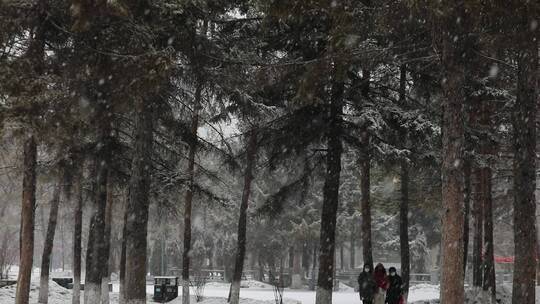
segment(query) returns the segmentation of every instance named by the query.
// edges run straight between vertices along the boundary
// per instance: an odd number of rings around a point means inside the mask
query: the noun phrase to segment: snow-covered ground
[[[66,304],[71,303],[72,296],[72,292],[60,286],[52,280],[49,284],[49,304]],[[12,285],[6,287],[0,288],[0,304],[8,304],[15,303],[16,285]],[[30,303],[34,304],[38,302],[39,285],[39,281],[33,280],[31,284],[30,291]]]
[[[241,297],[241,304],[274,304],[274,294],[272,286],[258,281],[249,280],[242,282]],[[423,284],[411,286],[409,297],[409,303],[418,304],[433,304],[438,303],[439,293],[439,287],[435,285]],[[208,283],[204,290],[205,300],[200,304],[225,304],[229,289],[229,285],[224,283]],[[285,289],[284,294],[285,304],[315,304],[315,292],[306,290],[295,290]],[[72,296],[71,290],[68,290],[51,281],[50,284],[49,304],[70,304]],[[345,287],[341,291],[333,293],[333,304],[361,304],[358,294],[351,289]],[[12,285],[4,288],[0,288],[0,304],[11,304],[15,302],[15,292],[16,286]],[[510,303],[510,296],[511,290],[510,286],[498,286],[498,298],[502,299],[501,303],[504,304]],[[30,304],[37,304],[39,288],[37,277],[34,277],[32,282],[30,296]],[[110,296],[112,304],[118,304],[118,283],[113,283],[113,291]],[[466,303],[483,303],[478,301],[478,295],[469,290],[468,295],[469,301]],[[151,299],[153,292],[153,285],[147,285],[148,303],[154,303]],[[172,304],[181,304],[181,295],[178,298],[170,302]],[[540,289],[537,289],[537,295],[540,295]],[[178,292],[181,293],[181,287]],[[536,303],[540,303],[538,299]],[[192,303],[196,303],[193,299]]]
[[[258,303],[265,303],[264,301],[274,302],[274,293],[271,285],[253,280],[247,281],[243,281],[241,285],[246,287],[242,288],[240,294],[242,298],[258,300]],[[431,300],[438,299],[439,295],[439,290],[438,286],[424,284],[411,287],[409,298],[412,301],[422,301],[427,302]],[[315,292],[307,290],[297,290],[285,289],[283,294],[286,303],[315,304]],[[333,304],[348,304],[361,303],[359,299],[358,293],[354,292],[353,288],[345,286],[338,292],[333,292]],[[204,291],[204,296],[212,298],[227,298],[229,290],[229,284],[212,282],[206,285]],[[153,285],[147,285],[147,294],[153,294]],[[113,284],[113,292],[117,293],[119,288],[118,284]],[[181,293],[181,287],[178,292]],[[174,301],[170,303],[177,304]]]
[[[258,281],[249,280],[242,282],[241,297],[241,304],[270,304],[274,303],[274,294],[272,286]],[[208,283],[204,290],[205,299],[201,304],[225,304],[229,289],[229,284],[223,283]],[[285,289],[284,294],[285,304],[311,304],[315,303],[315,292],[306,290],[295,290]],[[51,281],[50,284],[49,304],[67,304],[71,303],[72,294],[70,290],[66,289]],[[438,290],[437,286],[425,285],[415,287],[411,289],[411,299],[427,301],[438,298]],[[349,304],[356,303],[360,304],[359,295],[350,288],[344,287],[342,290],[333,294],[333,304]],[[4,288],[0,288],[0,304],[9,304],[14,303],[16,286],[12,285]],[[39,285],[37,277],[34,277],[31,285],[30,300],[30,304],[36,304],[38,299]],[[111,297],[111,304],[118,304],[118,284],[114,282]],[[152,304],[153,285],[147,285],[148,302]],[[181,296],[170,302],[172,304],[181,304]],[[181,293],[181,287],[178,292]]]

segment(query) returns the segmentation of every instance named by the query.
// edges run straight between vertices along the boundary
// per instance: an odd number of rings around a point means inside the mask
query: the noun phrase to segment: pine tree
[[[126,243],[125,280],[125,304],[131,304],[144,303],[146,300],[146,275],[147,233],[150,179],[150,163],[152,150],[153,136],[153,108],[152,101],[141,98],[136,102],[136,118],[134,140],[134,152],[131,170],[129,198],[126,213],[127,218],[125,232]]]
[[[257,149],[257,130],[254,128],[248,131],[246,149],[246,166],[244,172],[244,178],[242,195],[240,205],[240,209],[238,223],[237,242],[237,246],[234,263],[234,269],[230,291],[229,298],[229,303],[234,304],[239,304],[240,286],[245,257],[246,247],[247,215],[248,206],[251,193],[251,187],[253,180],[253,171],[256,159]]]
[[[48,221],[45,243],[44,245],[42,259],[40,280],[39,303],[48,304],[49,274],[51,259],[51,255],[53,248],[56,226],[57,224],[58,212],[60,201],[61,190],[64,179],[63,173],[59,172],[57,178],[57,180],[50,204],[50,211]]]
[[[535,272],[536,250],[534,241],[536,237],[535,218],[535,212],[536,206],[534,197],[535,185],[535,150],[537,105],[538,93],[537,89],[538,59],[538,22],[536,18],[538,11],[537,5],[532,2],[525,2],[519,10],[520,14],[519,23],[523,33],[518,37],[520,49],[518,53],[517,91],[516,102],[512,111],[512,118],[514,159],[513,163],[514,171],[514,229],[515,255],[512,297],[512,303],[530,304],[535,302]]]
[[[24,166],[21,220],[20,241],[20,256],[18,280],[15,304],[29,304],[30,281],[32,268],[34,241],[34,223],[35,201],[36,177],[36,168],[37,146],[33,135],[29,135],[24,144]]]
[[[28,304],[29,300],[30,284],[33,260],[34,240],[34,225],[36,181],[37,151],[37,144],[35,136],[31,129],[26,130],[27,135],[24,141],[23,164],[23,187],[21,211],[20,240],[20,251],[19,270],[15,302],[17,304]],[[44,54],[47,10],[48,1],[42,0],[37,2],[35,11],[32,22],[34,29],[31,36],[27,55],[32,65],[32,69],[38,76],[44,73]]]
[[[464,219],[463,212],[464,182],[463,175],[464,127],[463,122],[465,73],[464,55],[467,47],[466,41],[468,17],[468,9],[464,0],[449,4],[442,4],[440,20],[442,32],[441,45],[441,58],[443,71],[444,111],[443,118],[442,193],[443,202],[442,235],[442,249],[443,257],[441,271],[441,303],[464,303],[463,266],[463,235]]]
[[[76,165],[73,172],[74,182],[73,196],[75,201],[73,216],[74,223],[73,224],[73,263],[72,267],[73,275],[73,291],[72,304],[80,304],[81,276],[81,264],[82,242],[82,229],[83,207],[83,177],[84,159],[79,159],[79,164]]]

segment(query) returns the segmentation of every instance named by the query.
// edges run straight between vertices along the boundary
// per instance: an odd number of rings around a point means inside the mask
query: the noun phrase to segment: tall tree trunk
[[[535,266],[536,261],[535,250],[536,229],[535,222],[535,160],[536,116],[538,97],[537,85],[538,63],[538,36],[537,29],[531,26],[537,17],[533,2],[528,2],[524,8],[523,29],[518,57],[517,90],[517,96],[512,115],[514,159],[513,163],[514,175],[514,227],[515,257],[513,283],[512,304],[530,304],[535,303]]]
[[[127,218],[128,214],[127,209],[130,193],[129,195],[129,186],[128,190],[124,204],[124,214],[121,247],[120,261],[119,270],[119,304],[125,304],[125,277],[126,255],[126,238],[127,234],[126,229]]]
[[[355,259],[356,251],[356,227],[355,223],[352,223],[351,227],[350,240],[350,268],[351,270],[355,269],[355,265],[356,263]]]
[[[360,168],[361,210],[361,215],[362,221],[361,225],[363,262],[370,265],[373,270],[373,257],[371,225],[371,214],[370,191],[370,160],[369,143],[370,141],[367,129],[364,129],[360,135],[360,139],[363,144],[363,149],[360,156],[359,162]]]
[[[469,159],[465,159],[463,168],[464,172],[464,228],[463,239],[464,247],[463,260],[464,280],[466,275],[468,256],[469,238],[470,229],[469,220],[470,216],[471,194],[471,162]]]
[[[189,145],[188,166],[187,170],[188,178],[188,187],[185,198],[184,213],[184,245],[182,259],[182,304],[189,304],[190,300],[189,283],[190,269],[191,231],[192,202],[194,191],[194,177],[195,159],[198,141],[197,136],[197,132],[199,124],[199,114],[198,114],[202,90],[202,86],[200,83],[196,89],[193,107],[193,112],[190,131],[191,137],[191,141]]]
[[[102,256],[103,258],[102,268],[101,291],[101,304],[109,304],[109,288],[110,266],[109,259],[110,255],[111,227],[112,218],[113,195],[113,185],[111,176],[111,172],[109,172],[107,188],[107,197],[105,219],[105,225],[104,244]]]
[[[136,122],[134,138],[134,151],[131,171],[130,188],[130,198],[127,205],[126,240],[125,287],[125,304],[136,304],[145,303],[146,299],[146,279],[147,257],[147,234],[149,199],[151,158],[153,138],[152,110],[152,102],[141,98],[136,102]]]
[[[301,265],[302,257],[302,250],[303,248],[302,243],[300,240],[296,240],[293,247],[292,248],[291,246],[293,255],[292,260],[292,278],[291,289],[301,289],[302,287],[302,269]]]
[[[310,245],[308,241],[304,241],[302,245],[302,258],[301,256],[302,273],[304,278],[308,276],[310,268],[311,254]]]
[[[45,216],[44,205],[40,204],[35,208],[38,208],[40,212],[39,217],[40,224],[40,229],[42,236],[41,236],[44,241],[46,238],[46,231]]]
[[[492,187],[491,181],[492,175],[491,168],[487,167],[482,169],[483,171],[483,181],[484,185],[483,188],[484,192],[483,199],[484,221],[483,219],[484,229],[484,256],[483,279],[483,290],[488,292],[489,302],[487,303],[495,303],[495,299],[496,291],[494,254],[493,233],[493,208],[491,191]]]
[[[401,275],[403,282],[403,295],[406,303],[407,299],[409,288],[410,266],[409,233],[408,235],[409,198],[409,191],[408,187],[409,179],[409,169],[406,161],[402,161],[401,166],[401,191],[400,214],[400,222],[399,226],[400,240],[401,273]]]
[[[85,273],[84,296],[84,304],[99,304],[101,299],[101,284],[102,274],[103,252],[105,244],[105,218],[107,198],[107,193],[108,175],[110,160],[110,127],[109,122],[105,121],[99,128],[98,145],[99,149],[96,154],[91,175],[93,180],[93,208],[88,238]],[[103,109],[99,112],[105,113]]]
[[[334,275],[335,237],[338,203],[339,205],[339,190],[341,166],[341,158],[343,149],[341,141],[342,129],[343,99],[344,83],[340,80],[334,79],[331,95],[330,114],[330,120],[328,129],[327,140],[326,169],[325,180],[323,190],[323,202],[321,218],[319,254],[319,268],[316,295],[316,304],[328,304],[332,303],[332,295],[334,280]]]
[[[289,271],[291,271],[293,267],[294,253],[294,246],[289,246],[288,249],[288,256],[286,262],[287,260]]]
[[[463,244],[464,248],[463,257],[464,282],[467,280],[467,274],[470,237],[471,225],[470,227],[471,217],[471,213],[473,196],[472,195],[473,190],[472,185],[472,173],[474,162],[474,157],[472,156],[475,151],[475,143],[472,139],[471,130],[475,128],[476,120],[479,113],[478,102],[473,99],[473,93],[469,90],[465,90],[466,98],[464,104],[464,110],[465,114],[464,118],[465,132],[465,151],[466,155],[464,159],[463,169],[464,179],[464,225]],[[465,83],[471,83],[474,79],[473,75],[465,75]]]
[[[443,3],[442,8],[442,53],[444,104],[443,128],[442,175],[442,201],[443,205],[442,228],[442,256],[441,281],[441,303],[450,304],[464,304],[464,281],[463,268],[464,186],[463,168],[464,156],[464,133],[463,114],[465,95],[464,89],[465,85],[465,60],[464,55],[467,48],[467,26],[465,0],[458,0],[453,2]]]
[[[483,228],[483,194],[484,192],[482,188],[482,170],[478,168],[474,168],[473,179],[473,207],[472,211],[473,223],[473,248],[472,257],[473,259],[472,264],[473,286],[478,287],[482,286],[483,277],[482,268]]]
[[[249,133],[246,155],[246,166],[244,176],[244,185],[240,208],[240,212],[238,225],[237,242],[237,249],[235,257],[235,264],[231,286],[229,297],[229,303],[234,304],[238,304],[239,302],[240,285],[242,274],[246,248],[246,236],[247,216],[247,212],[250,194],[251,194],[251,185],[253,178],[253,166],[254,166],[257,149],[257,131],[253,128]]]
[[[29,300],[30,284],[33,261],[34,239],[35,215],[36,170],[37,156],[37,144],[34,135],[31,130],[26,130],[27,136],[24,142],[23,163],[23,183],[21,209],[20,238],[19,249],[20,259],[15,300],[15,304],[28,304]],[[34,71],[38,76],[44,73],[45,38],[48,0],[38,0],[35,9],[35,18],[33,26],[33,31],[30,31],[30,44],[27,53],[28,58],[32,63]]]
[[[488,158],[486,167],[482,168],[482,188],[483,192],[482,196],[484,241],[484,246],[483,281],[483,289],[487,298],[484,300],[488,303],[495,303],[496,289],[496,283],[494,255],[493,230],[493,215],[492,190],[492,171],[490,165],[491,162]],[[492,132],[491,123],[491,109],[488,104],[489,100],[482,100],[482,109],[480,121],[483,132],[481,138],[481,150],[484,157],[489,157],[493,152],[491,141],[488,135]]]
[[[465,179],[470,179],[465,181],[465,187],[470,186],[470,196],[465,198],[465,204],[468,197],[470,199],[472,223],[473,234],[472,255],[472,283],[473,287],[478,288],[482,287],[483,277],[482,265],[483,255],[483,222],[484,218],[483,213],[483,196],[485,191],[483,189],[483,180],[482,176],[483,172],[478,163],[471,158],[467,157],[465,161],[464,168]],[[468,118],[467,122],[470,129],[478,130],[480,127],[480,121],[479,119],[482,114],[482,110],[480,100],[473,100],[471,95],[468,93],[466,106],[468,114]],[[474,143],[471,139],[471,135],[466,132],[466,139],[467,149],[477,154],[481,154],[481,144]]]
[[[313,248],[313,257],[312,264],[311,277],[314,282],[315,278],[315,273],[318,266],[318,254],[317,256],[318,251],[318,247],[316,243],[314,243]]]
[[[75,172],[74,189],[75,206],[74,213],[74,223],[73,246],[73,267],[72,265],[74,279],[73,283],[72,304],[80,304],[81,271],[81,263],[82,241],[82,224],[83,202],[83,189],[82,185],[83,175],[83,169],[84,164],[82,161],[78,165],[77,172]]]
[[[51,254],[53,249],[55,233],[57,223],[59,204],[63,178],[62,173],[59,173],[57,183],[53,192],[53,196],[50,202],[50,210],[47,229],[42,256],[40,280],[39,299],[39,303],[46,304],[48,303],[49,284],[49,275],[51,260]]]
[[[340,246],[340,269],[343,270],[344,268],[344,247],[342,243]]]
[[[28,304],[29,300],[30,283],[33,261],[34,239],[34,225],[35,203],[36,179],[36,169],[37,147],[36,142],[33,135],[29,135],[24,144],[23,169],[23,177],[20,232],[20,251],[19,270],[17,284],[15,304]]]
[[[359,157],[360,177],[361,205],[361,230],[362,240],[363,262],[370,265],[371,269],[373,269],[373,256],[372,239],[371,224],[372,220],[371,213],[370,190],[370,169],[371,165],[370,146],[370,136],[366,125],[361,129],[360,138],[359,139],[362,144]],[[365,100],[369,100],[371,71],[366,69],[363,71],[361,93]],[[371,0],[366,0],[367,6],[371,6]]]
[[[400,166],[400,177],[401,181],[400,190],[400,203],[399,226],[400,248],[401,271],[401,275],[403,282],[402,288],[403,290],[403,295],[405,303],[407,302],[409,288],[410,274],[410,258],[409,235],[408,231],[409,227],[409,178],[409,165],[407,160],[402,160]],[[405,64],[400,66],[400,79],[399,98],[401,102],[405,107],[407,103],[406,96],[406,87],[407,73]],[[407,132],[403,131],[402,138],[405,142],[405,147],[408,147],[407,138]]]
[[[61,249],[62,253],[61,256],[62,272],[66,271],[65,270],[65,243],[64,234],[65,224],[64,226],[63,220],[60,224],[60,233]],[[63,218],[63,214],[59,217]]]

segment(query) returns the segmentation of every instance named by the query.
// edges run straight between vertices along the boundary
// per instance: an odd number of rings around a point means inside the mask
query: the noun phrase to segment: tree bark
[[[481,288],[483,279],[482,266],[483,231],[483,218],[484,220],[483,211],[483,195],[482,170],[475,167],[473,177],[473,187],[474,191],[472,217],[473,215],[473,249],[472,256],[473,260],[472,262],[473,286]]]
[[[442,4],[442,42],[443,90],[444,94],[442,167],[442,201],[443,205],[442,226],[442,255],[441,282],[441,303],[450,304],[464,304],[463,250],[464,204],[464,179],[463,175],[464,151],[464,135],[463,112],[465,96],[465,60],[464,55],[467,48],[467,24],[465,4],[464,0],[459,0]]]
[[[484,245],[483,281],[482,286],[486,294],[488,303],[496,303],[496,283],[494,255],[493,230],[493,214],[492,189],[492,172],[488,158],[486,167],[482,168],[482,191],[483,223],[484,237],[483,241]],[[491,132],[491,109],[488,104],[489,100],[482,100],[482,108],[480,120],[481,127],[483,131],[481,138],[481,151],[484,157],[489,157],[493,152],[492,146],[489,136]]]
[[[350,242],[350,268],[351,270],[355,269],[355,265],[356,263],[355,259],[356,251],[356,226],[354,223],[351,225]]]
[[[151,102],[140,97],[136,104],[136,122],[134,138],[134,151],[131,171],[130,188],[130,198],[127,206],[126,239],[125,287],[125,304],[138,304],[146,302],[147,235],[149,199],[151,158],[153,138],[152,109]]]
[[[314,243],[313,250],[313,256],[312,263],[311,276],[312,280],[316,283],[314,280],[315,280],[315,273],[318,266],[318,254],[317,256],[318,251],[318,247],[316,243]]]
[[[400,248],[401,271],[402,283],[402,290],[405,303],[407,302],[409,289],[410,273],[410,258],[409,235],[408,231],[409,227],[409,178],[409,165],[407,160],[402,160],[400,166],[400,177],[401,181],[400,188],[400,203],[399,226]],[[405,65],[400,66],[400,79],[399,98],[401,103],[405,106],[406,104],[406,85],[407,73]],[[402,133],[402,138],[405,142],[405,147],[408,148],[407,137],[407,133],[406,131]]]
[[[229,298],[229,303],[234,304],[238,304],[239,302],[240,285],[242,274],[246,248],[246,237],[247,215],[248,204],[251,191],[251,185],[253,178],[253,166],[254,166],[257,149],[257,133],[254,129],[249,132],[246,155],[246,166],[244,176],[244,186],[240,208],[240,212],[238,225],[237,242],[237,249],[235,257],[235,264]]]
[[[113,187],[111,175],[110,170],[109,172],[107,188],[107,197],[105,219],[105,223],[104,244],[102,256],[103,258],[102,268],[101,291],[101,304],[109,304],[109,285],[110,269],[109,260],[110,256],[111,226],[112,217],[113,195]]]
[[[370,141],[368,131],[364,129],[361,134],[360,139],[364,147],[361,153],[359,161],[360,168],[361,210],[361,215],[362,221],[361,225],[362,235],[362,247],[364,264],[370,264],[373,270],[373,263],[371,223],[371,214],[370,191],[370,162],[369,143]]]
[[[339,190],[341,166],[341,158],[343,150],[341,139],[342,133],[343,98],[344,88],[344,83],[340,80],[335,79],[332,86],[329,123],[327,138],[326,168],[325,181],[323,189],[323,202],[321,220],[319,250],[319,266],[316,295],[316,304],[327,304],[332,303],[332,295],[334,279],[335,236],[338,206],[339,204]]]
[[[303,248],[302,243],[300,240],[296,240],[293,247],[291,247],[292,249],[293,254],[292,261],[292,280],[291,289],[301,289],[302,287],[302,269],[301,265],[302,257],[302,250]]]
[[[470,229],[469,220],[470,216],[471,194],[471,163],[469,159],[466,159],[464,165],[464,194],[465,192],[464,201],[464,232],[463,236],[464,242],[463,267],[464,271],[464,280],[466,276],[468,257],[469,237]]]
[[[304,241],[302,245],[302,254],[301,258],[302,272],[302,277],[304,278],[308,276],[309,274],[311,258],[311,254],[310,245],[308,241]]]
[[[35,204],[37,148],[36,142],[33,135],[29,135],[24,144],[23,167],[23,186],[21,210],[20,239],[20,255],[15,304],[28,304],[29,300],[30,283],[33,261],[34,239],[34,226]]]
[[[74,223],[73,246],[73,274],[74,278],[73,285],[72,304],[80,304],[81,271],[81,263],[82,241],[82,224],[83,202],[82,180],[83,178],[82,173],[83,163],[81,162],[80,166],[75,173],[74,188],[75,207],[74,212]]]
[[[484,192],[483,199],[484,221],[483,219],[484,229],[484,253],[483,282],[483,290],[488,292],[487,296],[489,296],[490,303],[495,303],[496,287],[496,283],[494,255],[493,232],[493,208],[491,190],[492,190],[492,186],[491,182],[492,174],[491,168],[487,167],[483,169],[483,182],[484,184],[483,188]]]
[[[289,271],[292,271],[294,264],[294,250],[295,250],[294,246],[289,246],[288,249],[288,255],[287,260],[286,260],[288,265]]]
[[[342,243],[340,246],[340,269],[343,270],[344,268],[344,247]]]
[[[23,161],[23,183],[21,209],[20,238],[19,249],[20,258],[19,263],[19,269],[15,299],[15,304],[28,304],[29,300],[30,284],[33,261],[34,239],[35,215],[35,206],[37,151],[37,144],[34,135],[31,130],[26,130],[27,134],[24,142]],[[47,17],[47,12],[48,0],[38,0],[35,9],[35,21],[32,25],[34,31],[30,31],[30,43],[27,54],[36,75],[41,75],[44,73],[45,37]]]
[[[110,162],[110,126],[108,121],[104,121],[99,127],[98,148],[93,166],[91,175],[93,180],[93,208],[89,232],[86,259],[85,275],[84,294],[84,304],[99,304],[101,299],[102,264],[104,259],[103,252],[105,245],[105,218],[107,198],[107,194],[108,174]],[[100,113],[106,113],[101,109]]]
[[[536,117],[538,93],[537,88],[538,60],[538,31],[531,26],[537,17],[533,2],[529,2],[524,8],[523,33],[520,37],[522,39],[518,56],[517,93],[516,103],[512,112],[513,139],[514,157],[513,163],[514,177],[514,231],[515,255],[512,300],[513,304],[535,304],[535,266],[536,261],[535,250],[536,229],[535,222],[535,161]]]
[[[198,113],[199,109],[202,87],[201,83],[196,87],[193,109],[193,114],[191,124],[190,133],[192,137],[189,145],[188,166],[187,170],[188,178],[188,187],[185,198],[184,213],[184,244],[182,260],[183,261],[182,268],[182,304],[189,304],[190,300],[189,284],[190,268],[191,234],[192,227],[191,226],[192,202],[194,191],[194,177],[195,159],[198,141],[197,138],[197,132],[199,124],[199,117]]]
[[[127,209],[129,198],[129,191],[128,191],[124,207],[124,211],[123,228],[122,233],[121,250],[119,270],[119,304],[125,304],[125,277],[126,255],[126,238],[127,234],[126,230],[127,218],[128,214]]]
[[[409,190],[408,186],[409,180],[409,169],[406,161],[402,161],[401,166],[401,188],[400,217],[399,225],[400,241],[401,272],[401,274],[403,285],[403,296],[406,303],[409,289],[410,265],[410,259],[409,238],[408,229],[409,225],[408,221],[409,213]]]
[[[49,282],[49,275],[51,260],[51,254],[53,249],[55,233],[57,223],[59,204],[63,178],[62,173],[59,173],[57,183],[54,189],[52,198],[50,202],[50,210],[46,235],[42,256],[40,280],[40,286],[38,298],[38,302],[44,304],[48,304]]]

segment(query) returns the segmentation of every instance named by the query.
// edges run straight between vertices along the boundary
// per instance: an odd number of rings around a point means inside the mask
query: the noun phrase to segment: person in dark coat
[[[403,285],[402,278],[398,275],[395,267],[390,267],[389,270],[389,287],[387,290],[385,303],[390,304],[398,304],[400,303],[400,299],[402,295],[403,289]]]
[[[366,263],[364,266],[363,270],[358,277],[359,291],[360,298],[363,304],[372,304],[375,292],[377,288],[375,280],[373,276],[373,273],[370,265]]]
[[[389,286],[389,282],[387,273],[385,268],[383,264],[379,262],[375,268],[373,275],[376,283],[376,291],[374,297],[374,304],[384,304],[385,302],[386,296],[386,292]]]

